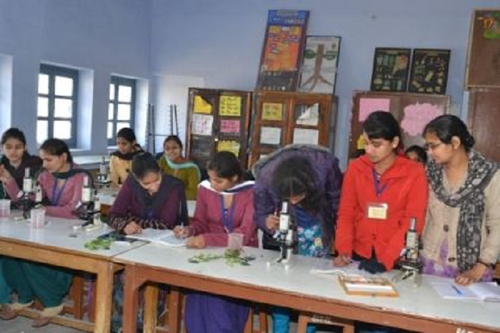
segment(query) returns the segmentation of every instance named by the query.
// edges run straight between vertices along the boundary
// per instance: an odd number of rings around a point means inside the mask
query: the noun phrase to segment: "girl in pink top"
[[[208,168],[209,179],[199,185],[196,208],[192,224],[188,227],[175,227],[174,232],[179,236],[188,236],[186,247],[195,248],[203,248],[207,246],[227,246],[229,233],[239,233],[244,235],[243,245],[250,246],[257,246],[256,225],[253,220],[254,211],[253,200],[253,182],[244,182],[243,177],[243,172],[238,160],[233,153],[225,151],[217,153],[209,163]],[[186,298],[185,317],[185,324],[188,332],[204,333],[223,332],[242,332],[249,314],[249,305],[242,301],[236,299],[197,292],[189,292]]]
[[[44,309],[33,323],[32,327],[39,327],[47,325],[53,317],[62,312],[63,308],[63,300],[69,290],[73,274],[69,271],[60,268],[13,258],[4,258],[3,267],[3,272],[8,285],[18,294],[18,301],[3,308],[0,314],[1,319],[7,320],[15,318],[21,310],[31,305],[36,297],[43,304]],[[43,203],[48,215],[61,217],[74,218],[72,214],[81,198],[84,175],[81,169],[77,169],[72,162],[72,156],[66,143],[58,139],[47,139],[40,148],[40,156],[43,161],[44,171],[38,176],[38,181],[41,186],[44,198]],[[7,185],[7,191],[11,197],[16,197],[19,189],[14,180]]]

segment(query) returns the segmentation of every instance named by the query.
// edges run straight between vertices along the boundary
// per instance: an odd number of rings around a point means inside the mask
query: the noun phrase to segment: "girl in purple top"
[[[253,182],[244,182],[243,177],[243,172],[238,160],[233,153],[225,151],[217,153],[208,165],[209,180],[204,181],[199,185],[196,208],[192,224],[188,227],[177,227],[174,231],[178,237],[184,236],[188,237],[186,246],[192,248],[203,248],[207,246],[228,246],[228,233],[240,233],[244,235],[243,245],[248,246],[257,246],[256,226],[253,220]],[[242,332],[249,314],[249,305],[242,301],[235,299],[203,293],[191,292],[186,296],[185,319],[186,331],[199,333]]]
[[[63,299],[69,290],[72,279],[72,273],[63,269],[38,263],[33,263],[22,260],[10,258],[5,258],[3,264],[5,278],[8,284],[18,295],[18,301],[6,307],[2,307],[0,314],[1,319],[7,320],[15,318],[21,310],[31,305],[36,297],[42,303],[45,308],[33,323],[32,327],[39,327],[47,325],[52,318],[63,311]],[[43,161],[44,171],[39,175],[38,180],[42,190],[47,215],[62,217],[74,218],[72,213],[80,201],[83,184],[84,174],[81,169],[77,169],[73,163],[72,157],[68,147],[64,141],[57,139],[48,139],[40,146],[40,156]],[[6,189],[11,197],[16,197],[20,187],[13,181],[7,184]]]
[[[183,223],[187,223],[187,208],[183,183],[177,178],[163,174],[158,165],[154,157],[149,153],[140,153],[133,158],[131,170],[131,177],[127,177],[120,190],[110,210],[110,217],[109,226],[126,234],[131,234],[140,233],[142,229],[146,228],[163,229],[172,229],[177,225]]]
[[[127,235],[141,233],[143,229],[149,228],[158,229],[171,229],[178,224],[187,223],[187,209],[184,186],[181,180],[163,173],[154,157],[149,153],[142,152],[132,157],[131,172],[123,184],[110,210],[110,216],[109,225],[115,229]],[[124,278],[123,274],[118,274],[115,278],[113,297],[112,332],[117,332],[121,330],[123,309],[123,288]],[[159,308],[158,314],[163,312],[165,296],[165,290],[161,290]],[[138,326],[142,328],[142,316],[138,313]],[[143,307],[143,299],[142,294],[140,298],[141,310]]]

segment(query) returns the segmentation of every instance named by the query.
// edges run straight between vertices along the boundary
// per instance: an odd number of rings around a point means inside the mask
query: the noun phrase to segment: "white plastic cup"
[[[240,233],[229,233],[228,236],[228,244],[227,249],[232,250],[241,250],[243,246],[243,243],[244,235]]]
[[[45,210],[43,209],[32,209],[31,212],[31,227],[36,229],[43,228],[45,223]]]
[[[6,218],[10,216],[10,210],[11,200],[9,199],[0,199],[0,218]]]

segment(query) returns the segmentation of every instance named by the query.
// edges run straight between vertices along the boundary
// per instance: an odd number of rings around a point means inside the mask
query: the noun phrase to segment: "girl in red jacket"
[[[360,261],[359,268],[372,273],[377,273],[392,269],[399,257],[404,245],[404,237],[409,228],[410,218],[415,217],[417,221],[417,231],[422,232],[428,193],[427,183],[424,169],[422,165],[400,156],[396,152],[401,143],[401,133],[398,123],[389,112],[378,111],[371,114],[363,124],[365,147],[366,154],[350,163],[346,172],[342,189],[335,241],[338,257],[333,261],[336,266],[345,266],[353,259]]]

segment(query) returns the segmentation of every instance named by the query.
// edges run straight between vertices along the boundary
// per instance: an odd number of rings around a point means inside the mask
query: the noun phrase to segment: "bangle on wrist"
[[[493,265],[491,264],[489,264],[484,261],[480,259],[478,259],[477,262],[478,263],[486,267],[487,268],[493,268]]]

